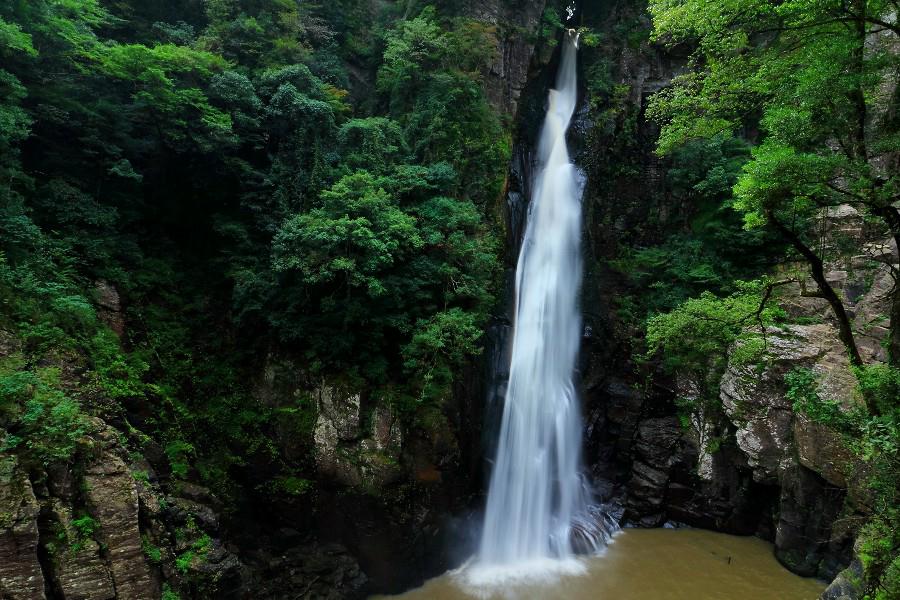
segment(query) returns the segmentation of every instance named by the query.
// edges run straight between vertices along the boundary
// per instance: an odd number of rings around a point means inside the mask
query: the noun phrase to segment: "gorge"
[[[556,593],[662,598],[664,589],[698,596],[892,600],[900,595],[900,447],[900,296],[894,287],[898,268],[897,8],[888,2],[827,3],[683,0],[374,2],[37,0],[0,5],[0,598],[360,598],[382,593],[458,597],[460,575],[536,570],[532,561],[582,574],[558,579]],[[642,564],[654,577],[621,577]],[[617,522],[626,529],[603,551]]]

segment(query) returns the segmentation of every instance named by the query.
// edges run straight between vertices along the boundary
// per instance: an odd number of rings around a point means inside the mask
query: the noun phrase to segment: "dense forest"
[[[304,357],[310,377],[328,374],[371,389],[403,410],[441,397],[462,360],[476,350],[481,325],[494,297],[497,261],[488,204],[499,192],[509,141],[499,117],[485,104],[478,70],[491,46],[486,29],[475,22],[440,17],[432,6],[401,22],[391,9],[376,15],[362,2],[313,7],[291,2],[196,2],[173,10],[168,4],[77,2],[14,3],[4,8],[4,136],[3,275],[4,325],[22,344],[4,360],[7,447],[40,464],[70,457],[88,425],[77,400],[60,387],[59,372],[39,366],[46,354],[73,353],[81,357],[84,381],[112,402],[104,410],[117,411],[122,403],[147,406],[149,426],[182,477],[190,467],[221,486],[245,453],[267,452],[264,430],[274,416],[243,403],[241,367],[274,343],[290,347]],[[113,282],[125,309],[126,334],[98,319],[97,287]],[[360,73],[377,75],[356,84],[357,99],[346,90]],[[302,402],[290,417],[301,428],[306,419]]]
[[[5,0],[0,8],[0,489],[0,587],[0,597],[44,597],[19,590],[20,546],[33,555],[46,597],[227,597],[241,586],[207,565],[236,550],[254,517],[276,531],[292,513],[302,544],[329,503],[344,507],[373,498],[409,516],[479,504],[483,490],[484,363],[490,362],[490,329],[504,320],[517,241],[507,199],[524,177],[509,169],[533,141],[566,19],[565,2],[491,1],[494,10],[458,0],[418,2],[259,0]],[[643,413],[666,410],[647,390],[670,389],[669,407],[702,455],[739,447],[721,389],[736,368],[752,379],[768,372],[779,337],[796,326],[822,332],[840,348],[837,367],[853,381],[834,394],[830,368],[814,361],[785,368],[777,377],[790,413],[834,434],[848,490],[834,519],[852,533],[856,597],[877,600],[900,598],[900,296],[897,245],[900,240],[900,6],[889,0],[649,0],[600,6],[587,2],[569,7],[583,38],[577,160],[585,174],[587,273],[582,303],[586,318],[608,355],[604,364],[646,395]],[[131,596],[109,553],[112,521],[89,484],[114,454],[134,491],[137,558],[147,563],[145,590]],[[119,589],[113,596],[81,596],[70,564],[93,569],[98,556]],[[519,103],[495,92],[516,76],[509,59],[517,47],[528,47]],[[663,84],[645,94],[633,84],[633,64],[664,64]],[[36,524],[30,534],[16,487],[27,483]],[[191,498],[196,512],[164,506],[181,497]],[[337,421],[356,410],[350,435]],[[778,558],[799,573],[804,559]]]

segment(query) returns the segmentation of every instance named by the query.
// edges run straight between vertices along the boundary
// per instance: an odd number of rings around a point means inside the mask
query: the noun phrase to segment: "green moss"
[[[144,534],[141,537],[141,545],[142,551],[149,561],[154,564],[160,564],[162,561],[162,553],[161,549],[152,543],[148,535]]]
[[[89,515],[84,515],[71,521],[71,525],[75,533],[74,539],[69,541],[69,548],[73,553],[77,553],[85,547],[88,541],[93,540],[94,533],[98,530],[99,524],[94,518]]]

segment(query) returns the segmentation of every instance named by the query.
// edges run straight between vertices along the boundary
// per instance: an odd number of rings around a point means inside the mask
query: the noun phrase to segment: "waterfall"
[[[577,33],[570,31],[566,35],[555,89],[550,90],[548,107],[538,146],[538,161],[525,235],[517,263],[515,316],[510,373],[495,463],[491,477],[484,526],[477,564],[483,567],[511,566],[572,557],[576,550],[592,550],[603,540],[590,509],[591,495],[581,474],[581,414],[573,377],[582,329],[577,299],[582,277],[581,244],[581,187],[578,172],[570,160],[565,136],[575,109],[577,94],[576,76]]]

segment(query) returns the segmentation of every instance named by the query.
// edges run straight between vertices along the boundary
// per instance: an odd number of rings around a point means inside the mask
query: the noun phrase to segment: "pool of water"
[[[470,598],[532,600],[557,598],[571,600],[605,599],[630,600],[816,600],[826,586],[822,582],[794,575],[781,566],[773,556],[771,544],[754,537],[740,537],[693,529],[628,529],[619,534],[601,556],[586,558],[557,570],[536,565],[513,574],[523,579],[515,580],[498,573],[494,579],[470,567],[465,567],[429,581],[422,587],[396,597],[408,600],[465,600]]]

